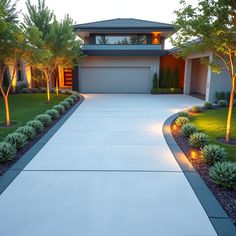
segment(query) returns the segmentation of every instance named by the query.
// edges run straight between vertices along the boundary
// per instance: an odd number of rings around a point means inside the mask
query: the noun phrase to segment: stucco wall
[[[219,74],[212,72],[211,74],[210,83],[209,96],[209,100],[214,101],[216,100],[215,95],[216,92],[221,92],[221,91],[225,92],[229,92],[231,89],[231,87],[232,83],[228,73],[226,69]],[[223,62],[219,61],[216,57],[215,55],[213,58],[214,62],[221,63],[219,64],[223,65]]]

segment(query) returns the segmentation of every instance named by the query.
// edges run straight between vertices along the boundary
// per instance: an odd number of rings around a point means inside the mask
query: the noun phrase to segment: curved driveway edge
[[[183,172],[188,181],[203,207],[207,214],[216,231],[219,236],[236,236],[236,229],[232,222],[213,194],[189,161],[177,143],[172,135],[171,130],[171,125],[177,116],[177,114],[174,114],[166,120],[163,126],[163,134],[166,141],[170,149]]]
[[[73,113],[81,104],[84,100],[84,97],[81,95],[79,95],[79,100],[62,118],[54,125],[48,130],[46,134],[45,134],[18,160],[1,176],[0,177],[0,196],[4,191],[11,183],[21,172],[36,155],[50,139],[60,128]]]

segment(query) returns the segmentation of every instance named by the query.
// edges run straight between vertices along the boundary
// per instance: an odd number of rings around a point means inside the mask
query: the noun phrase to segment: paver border
[[[213,194],[192,165],[183,152],[175,140],[171,132],[171,125],[175,118],[176,119],[178,115],[174,114],[165,121],[162,129],[165,140],[180,167],[191,186],[193,190],[203,207],[212,224],[216,231],[219,236],[236,236],[236,228],[231,221],[229,217]]]
[[[79,95],[79,100],[62,118],[44,134],[27,152],[3,174],[0,178],[0,196],[5,190],[14,180],[22,171],[27,165],[36,155],[50,139],[60,128],[81,104],[85,99],[82,95]]]

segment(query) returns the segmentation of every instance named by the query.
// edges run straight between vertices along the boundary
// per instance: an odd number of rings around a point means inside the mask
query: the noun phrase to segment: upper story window
[[[102,44],[119,45],[123,45],[140,44],[147,44],[147,40],[146,35],[125,35],[121,36],[115,35],[99,35],[101,36],[96,36],[96,44]]]

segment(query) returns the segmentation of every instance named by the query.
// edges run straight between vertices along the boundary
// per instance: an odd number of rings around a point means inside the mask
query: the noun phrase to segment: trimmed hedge
[[[17,151],[15,147],[11,144],[7,142],[3,141],[4,142],[0,142],[0,163],[3,163],[12,159],[16,153]]]
[[[42,132],[44,128],[44,126],[42,122],[38,120],[32,120],[28,122],[27,121],[26,125],[31,126],[32,126],[37,134]]]
[[[186,123],[188,124],[184,124],[182,127],[182,131],[185,137],[188,137],[194,133],[197,132],[197,127],[194,125],[190,123]]]
[[[189,138],[189,142],[190,146],[194,147],[195,148],[202,148],[209,143],[209,139],[207,135],[205,133],[197,132],[192,134],[191,134]]]
[[[32,126],[26,125],[25,126],[19,127],[15,132],[23,134],[27,137],[27,140],[29,140],[33,138],[36,134],[36,131],[35,130]]]
[[[151,94],[181,94],[183,93],[183,89],[181,88],[155,88],[151,90]]]
[[[49,125],[52,121],[51,116],[47,114],[42,114],[37,116],[36,115],[35,120],[37,120],[41,121],[44,126],[45,127]]]
[[[24,134],[16,133],[18,132],[14,132],[10,134],[9,134],[5,137],[4,141],[10,144],[16,148],[18,150],[24,147],[24,146],[27,142],[27,138]]]
[[[58,110],[54,109],[49,109],[51,110],[48,110],[44,113],[47,114],[51,117],[51,119],[55,119],[59,117],[59,113]]]

